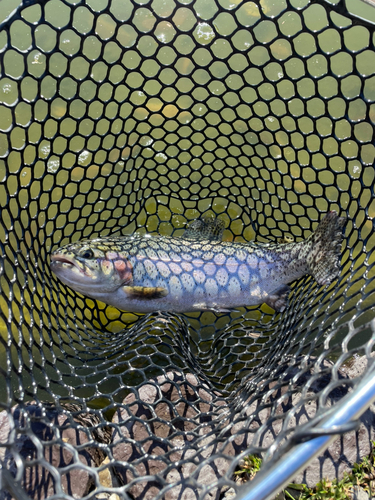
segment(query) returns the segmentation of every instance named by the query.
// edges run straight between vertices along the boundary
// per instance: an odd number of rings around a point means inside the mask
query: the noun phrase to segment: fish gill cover
[[[234,483],[233,472],[244,455],[269,452],[269,460],[280,447],[289,446],[301,425],[315,419],[357,387],[360,379],[347,381],[340,370],[357,355],[365,355],[369,364],[374,335],[374,188],[375,58],[373,25],[349,16],[342,1],[334,5],[315,1],[164,0],[50,0],[41,2],[27,1],[11,10],[0,31],[0,243],[1,255],[0,278],[0,455],[4,498],[109,498],[219,498]],[[339,278],[324,288],[307,276],[293,283],[287,309],[278,314],[265,304],[218,314],[208,311],[183,314],[125,312],[78,294],[59,281],[50,270],[50,252],[80,239],[145,233],[181,236],[189,223],[202,217],[217,217],[224,222],[224,241],[301,241],[315,230],[323,215],[332,210],[347,218]]]

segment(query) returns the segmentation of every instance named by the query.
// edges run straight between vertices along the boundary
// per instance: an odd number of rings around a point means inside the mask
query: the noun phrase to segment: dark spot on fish
[[[124,290],[130,299],[140,299],[147,300],[156,299],[164,297],[168,294],[168,290],[162,287],[156,287],[128,286],[124,286]]]

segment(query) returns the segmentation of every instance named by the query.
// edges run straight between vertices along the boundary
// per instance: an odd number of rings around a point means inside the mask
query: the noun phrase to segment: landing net
[[[51,0],[25,1],[5,18],[0,31],[0,208],[0,410],[0,457],[2,465],[2,498],[217,499],[230,487],[239,490],[233,474],[241,460],[250,453],[265,456],[270,464],[303,440],[302,426],[308,422],[317,428],[328,409],[354,394],[362,378],[344,379],[339,370],[358,356],[367,356],[369,369],[374,338],[374,188],[375,58],[373,25],[349,15],[342,2],[206,0]],[[294,284],[287,310],[277,314],[266,305],[220,314],[209,312],[180,315],[156,313],[144,316],[118,310],[79,295],[59,282],[49,269],[51,250],[78,239],[140,232],[181,235],[187,224],[203,215],[218,216],[225,222],[225,240],[273,242],[290,237],[298,241],[308,236],[329,209],[347,217],[340,278],[324,289],[307,276]]]

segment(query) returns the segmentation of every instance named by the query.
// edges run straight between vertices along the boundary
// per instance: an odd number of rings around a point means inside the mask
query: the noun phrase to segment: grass
[[[352,494],[354,486],[359,486],[369,494],[370,499],[374,492],[375,474],[375,454],[374,449],[369,456],[362,459],[360,463],[355,463],[350,473],[345,473],[341,480],[334,479],[330,480],[323,478],[315,487],[311,488],[304,484],[299,484],[291,483],[284,491],[284,498],[294,500],[347,500],[352,498]],[[260,469],[262,464],[262,459],[254,455],[246,456],[240,466],[240,469],[235,472],[236,477],[244,481],[252,480]],[[372,442],[375,449],[375,441]]]
[[[255,476],[258,471],[259,471],[262,464],[262,459],[254,455],[249,455],[243,459],[243,463],[241,465],[241,469],[233,473],[242,479],[247,481],[252,480]]]

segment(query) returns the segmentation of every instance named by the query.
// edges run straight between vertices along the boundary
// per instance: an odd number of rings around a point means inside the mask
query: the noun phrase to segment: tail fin
[[[311,246],[309,253],[306,258],[311,274],[319,285],[326,285],[330,283],[339,275],[340,269],[341,246],[343,239],[343,229],[347,218],[339,217],[335,211],[330,211],[322,220],[316,230],[308,239]]]

